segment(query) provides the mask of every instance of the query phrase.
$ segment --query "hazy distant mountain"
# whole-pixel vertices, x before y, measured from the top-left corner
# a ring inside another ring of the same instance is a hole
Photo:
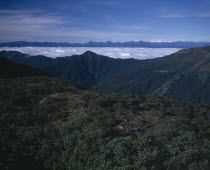
[[[165,57],[148,60],[122,59],[115,59],[95,54],[89,51],[81,55],[74,55],[70,57],[62,57],[54,59],[43,56],[28,56],[19,52],[13,52],[1,51],[0,55],[15,62],[38,68],[60,78],[70,80],[75,83],[86,87],[101,90],[115,92],[122,92],[138,94],[153,94],[170,97],[181,100],[188,101],[195,103],[210,103],[210,47],[198,48],[186,49]]]
[[[29,46],[38,47],[138,47],[157,48],[185,48],[200,47],[209,46],[210,44],[210,42],[202,42],[184,41],[164,42],[159,41],[157,42],[143,41],[139,41],[119,42],[113,42],[109,41],[105,42],[95,42],[91,41],[87,43],[78,43],[58,42],[30,42],[22,41],[18,41],[16,42],[0,43],[0,47],[25,47]]]

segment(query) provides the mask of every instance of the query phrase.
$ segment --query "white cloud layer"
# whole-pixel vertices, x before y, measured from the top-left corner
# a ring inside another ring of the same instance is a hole
[[[86,51],[91,51],[101,55],[108,56],[114,58],[123,58],[121,59],[129,58],[133,58],[142,60],[145,59],[150,59],[160,57],[171,54],[178,51],[180,49],[176,48],[120,48],[100,47],[93,47],[95,48],[89,47],[2,47],[0,50],[15,51],[19,51],[19,52],[31,55],[43,55],[54,58],[59,57],[69,56],[77,54],[78,55],[83,53]]]
[[[208,12],[204,13],[194,13],[196,14],[188,13],[179,13],[165,14],[160,17],[165,18],[209,18],[210,17],[210,13]]]

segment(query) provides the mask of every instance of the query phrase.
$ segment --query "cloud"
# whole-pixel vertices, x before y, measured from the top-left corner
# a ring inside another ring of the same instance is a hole
[[[208,17],[209,18],[210,17],[210,13],[202,13],[196,16],[199,17]]]
[[[161,42],[159,43],[164,42],[171,42],[173,41],[161,40],[152,40],[149,42]]]
[[[119,29],[131,31],[138,30],[136,31],[141,30],[147,30],[151,29],[151,27],[144,25],[129,25],[131,24],[124,25],[120,24],[116,24],[115,27],[117,27]]]
[[[0,11],[0,15],[4,14],[2,15],[7,15],[22,14],[34,14],[44,12],[44,10],[37,9],[29,10],[17,10],[5,9],[1,9]]]
[[[162,18],[209,18],[210,17],[210,13],[208,11],[207,13],[203,13],[191,14],[177,13],[170,14],[166,14],[159,16]]]
[[[1,25],[0,30],[1,41],[18,41],[22,40],[33,41],[44,41],[48,40],[59,41],[64,39],[68,41],[74,39],[93,39],[91,38],[102,40],[117,40],[117,41],[125,39],[133,39],[142,36],[141,34],[132,32],[108,31],[103,31],[78,27],[78,24],[82,24],[75,18],[70,17],[66,16],[57,15],[56,13],[43,10],[36,9],[34,10],[0,10],[0,21]],[[137,25],[133,26],[120,26],[124,29],[146,29],[146,27]]]
[[[43,55],[54,58],[59,57],[70,56],[76,54],[81,54],[85,52],[86,51],[92,51],[98,54],[111,57],[114,58],[133,58],[142,60],[143,59],[150,59],[160,57],[171,54],[178,51],[180,49],[174,48],[111,48],[107,47],[103,48],[99,48],[93,47],[95,48],[87,47],[75,47],[77,48],[71,47],[16,47],[12,48],[8,47],[2,47],[0,50],[14,51],[18,51],[31,55]]]
[[[129,53],[122,53],[121,52],[120,57],[130,57],[131,54]]]
[[[58,24],[67,23],[60,17],[56,16],[51,13],[48,13],[47,15],[47,11],[39,10],[0,10],[0,21],[3,22],[1,25],[5,24],[18,25],[24,24],[28,25],[31,24],[35,25],[44,24]]]
[[[24,40],[30,37],[30,38],[34,37],[39,36],[39,37],[49,35],[49,34],[51,30],[55,32],[57,27],[60,25],[70,24],[75,22],[74,18],[73,20],[68,18],[68,20],[63,17],[59,16],[54,13],[49,13],[48,11],[38,10],[0,10],[0,24],[1,22],[0,32],[1,40],[7,41],[11,39],[12,40]]]
[[[117,7],[120,7],[122,4],[122,2],[113,0],[105,0],[107,1],[103,0],[89,0],[87,3],[88,5],[101,6]]]

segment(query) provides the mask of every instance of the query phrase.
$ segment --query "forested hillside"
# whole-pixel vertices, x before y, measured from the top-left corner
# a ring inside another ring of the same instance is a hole
[[[141,96],[129,94],[121,94],[100,92],[85,89],[62,80],[47,76],[44,74],[37,76],[36,74],[29,77],[17,76],[14,78],[7,78],[8,73],[1,73],[0,88],[0,169],[81,169],[85,170],[94,169],[123,169],[127,170],[134,169],[181,169],[197,169],[208,170],[210,166],[210,107],[203,105],[194,105],[187,103],[161,97],[149,96]],[[4,65],[10,67],[11,62]]]
[[[202,47],[200,48],[194,48],[181,50],[171,55],[159,58],[147,60],[125,59],[115,59],[95,54],[95,53],[88,51],[81,55],[76,55],[69,57],[60,57],[55,59],[43,56],[29,56],[20,52],[6,51],[1,51],[0,56],[21,64],[24,64],[44,71],[59,78],[70,81],[88,88],[111,92],[129,93],[142,95],[149,94],[153,94],[161,96],[164,96],[188,102],[204,104],[210,104],[210,47]]]

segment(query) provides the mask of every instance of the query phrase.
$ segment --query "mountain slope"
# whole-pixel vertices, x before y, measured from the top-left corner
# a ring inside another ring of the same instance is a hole
[[[108,91],[123,92],[135,93],[142,94],[146,94],[150,93],[175,98],[181,100],[188,101],[196,103],[210,103],[210,47],[206,47],[202,48],[198,48],[182,50],[174,54],[161,58],[150,60],[146,63],[144,68],[137,71],[126,74],[119,77],[108,82],[104,82],[95,86],[96,89],[103,89]]]
[[[193,105],[189,103],[180,102],[162,97],[150,96],[142,96],[127,94],[120,94],[100,92],[82,89],[67,82],[47,76],[37,76],[12,78],[7,79],[7,71],[0,80],[0,169],[29,169],[33,170],[42,169],[81,169],[85,170],[94,169],[106,170],[107,169],[155,169],[159,170],[178,169],[197,169],[208,170],[210,165],[210,107],[203,105]],[[12,70],[11,64],[8,61],[5,66]],[[14,74],[18,70],[13,70]]]
[[[171,55],[159,58],[148,60],[122,59],[115,59],[95,54],[89,51],[81,55],[76,55],[69,57],[62,57],[54,59],[43,56],[29,56],[16,52],[1,51],[0,54],[1,55],[10,60],[37,68],[47,72],[55,76],[63,79],[70,80],[75,83],[89,88],[106,91],[115,92],[120,92],[138,94],[152,94],[169,97],[195,103],[210,104],[210,64],[210,47],[202,47],[200,48],[185,49]]]
[[[13,62],[8,60],[1,57],[0,58],[0,77],[3,78],[13,78],[18,77],[35,76],[48,75],[48,74],[44,72],[37,69],[33,68],[23,65],[17,64]]]
[[[30,56],[14,51],[0,51],[0,55],[4,56],[5,58],[15,62],[37,68],[47,72],[53,75],[62,79],[69,80],[75,83],[89,88],[96,84],[100,81],[107,79],[108,81],[112,76],[112,78],[117,77],[130,71],[134,71],[138,68],[139,64],[139,60],[129,59],[123,60],[119,59],[115,59],[96,54],[92,52],[88,51],[81,55],[74,55],[70,57],[60,57],[55,59],[43,56]]]

